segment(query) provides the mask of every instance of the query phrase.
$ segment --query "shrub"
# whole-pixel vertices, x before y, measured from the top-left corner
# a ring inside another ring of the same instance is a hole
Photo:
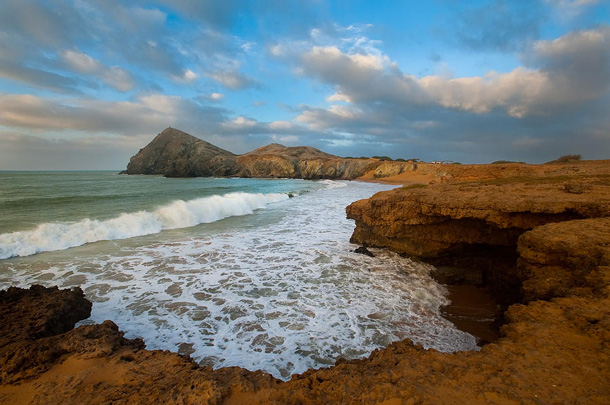
[[[546,163],[548,164],[561,163],[565,163],[582,160],[581,159],[581,155],[577,154],[573,154],[575,155],[566,155],[562,156],[555,160]]]
[[[507,164],[516,163],[525,164],[525,162],[519,161],[500,160],[499,160],[491,163],[492,164]]]

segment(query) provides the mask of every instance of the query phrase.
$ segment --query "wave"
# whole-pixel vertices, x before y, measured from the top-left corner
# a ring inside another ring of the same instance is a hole
[[[329,189],[345,187],[348,185],[344,182],[334,180],[330,180],[328,179],[326,180],[321,180],[320,183],[326,185],[325,189]]]
[[[290,197],[286,194],[270,194],[231,193],[221,196],[217,195],[185,201],[176,200],[151,212],[143,211],[122,214],[117,217],[106,220],[84,219],[74,223],[45,223],[30,231],[19,231],[0,235],[0,260],[18,256],[30,256],[41,252],[62,250],[98,241],[123,239],[157,233],[167,229],[185,228],[204,223],[211,223],[228,217],[246,215],[263,208],[268,204],[285,200]]]

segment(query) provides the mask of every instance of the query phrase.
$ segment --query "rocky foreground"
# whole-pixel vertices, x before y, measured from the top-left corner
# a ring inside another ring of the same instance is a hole
[[[425,173],[394,173],[384,177],[390,181],[426,179],[427,185],[410,186],[379,194],[351,205],[346,212],[357,221],[353,241],[387,248],[439,264],[439,276],[449,282],[482,284],[502,295],[507,308],[500,339],[475,352],[449,354],[423,349],[405,340],[375,352],[367,359],[343,362],[325,370],[311,370],[284,383],[264,373],[232,368],[216,370],[198,366],[188,358],[174,353],[146,350],[141,340],[127,340],[111,321],[72,329],[76,321],[87,317],[91,307],[79,289],[69,291],[39,287],[23,290],[12,288],[0,294],[0,403],[171,403],[290,404],[367,403],[400,404],[540,404],[561,403],[610,404],[610,161],[541,166],[514,165],[444,166]]]

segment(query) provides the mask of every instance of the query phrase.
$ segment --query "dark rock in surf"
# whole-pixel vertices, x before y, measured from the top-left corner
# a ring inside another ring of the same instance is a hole
[[[353,252],[369,256],[370,257],[375,257],[375,255],[365,246],[361,246],[354,250]]]

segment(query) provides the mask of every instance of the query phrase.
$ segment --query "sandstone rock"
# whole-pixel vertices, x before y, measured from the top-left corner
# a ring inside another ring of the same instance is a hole
[[[417,164],[412,163],[392,162],[386,162],[381,164],[375,169],[374,174],[374,178],[381,178],[400,175],[402,173],[406,171],[413,171],[417,169]]]
[[[523,234],[518,240],[519,263],[519,273],[523,281],[524,301],[566,296],[572,294],[584,296],[600,293],[608,294],[610,282],[610,218],[577,220],[544,225]]]
[[[12,287],[4,291],[0,291],[0,334],[0,349],[12,341],[23,340],[31,340],[63,333],[71,330],[78,321],[89,317],[92,305],[85,299],[83,291],[77,287],[71,290],[60,290],[56,287],[48,289],[39,285],[32,285],[28,290]]]

